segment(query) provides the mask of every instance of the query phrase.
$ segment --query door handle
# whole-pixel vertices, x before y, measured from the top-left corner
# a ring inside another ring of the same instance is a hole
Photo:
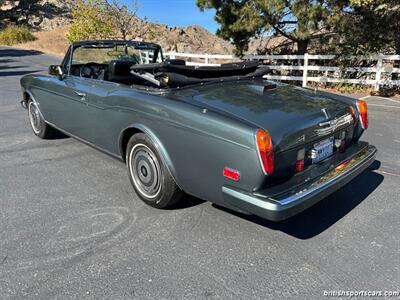
[[[78,95],[81,99],[82,100],[86,100],[86,93],[78,92],[79,91],[74,91],[76,95]]]

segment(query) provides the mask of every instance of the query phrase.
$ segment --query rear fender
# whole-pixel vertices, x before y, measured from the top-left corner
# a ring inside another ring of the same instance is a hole
[[[142,124],[134,123],[125,128],[120,134],[119,139],[119,149],[121,157],[125,161],[125,154],[126,149],[124,149],[123,143],[124,137],[129,131],[133,129],[144,133],[148,136],[155,146],[159,152],[170,174],[174,179],[177,185],[182,189],[172,161],[166,149],[161,141],[155,133],[151,129],[146,126]]]

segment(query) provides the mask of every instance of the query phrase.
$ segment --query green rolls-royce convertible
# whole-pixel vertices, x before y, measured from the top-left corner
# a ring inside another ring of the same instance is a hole
[[[375,147],[359,139],[368,126],[368,111],[364,101],[269,81],[262,78],[270,70],[256,61],[246,61],[215,66],[193,66],[182,60],[164,58],[160,46],[150,43],[131,41],[104,40],[78,42],[71,45],[60,66],[50,66],[48,74],[37,73],[24,76],[21,80],[23,99],[20,104],[27,109],[33,133],[41,138],[50,138],[59,132],[73,137],[124,161],[133,187],[140,199],[157,209],[171,207],[186,193],[246,214],[254,214],[273,221],[283,220],[311,206],[349,182],[373,162],[377,151]]]

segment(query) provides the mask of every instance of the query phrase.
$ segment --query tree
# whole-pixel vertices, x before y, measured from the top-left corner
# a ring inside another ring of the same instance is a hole
[[[113,21],[113,25],[115,25],[115,29],[121,38],[125,40],[127,39],[128,35],[132,33],[133,28],[134,26],[136,30],[135,21],[138,21],[137,14],[139,6],[137,1],[132,1],[132,7],[130,10],[127,5],[123,4],[119,4],[117,0],[111,0],[111,2],[107,1],[103,1],[107,7],[107,10],[111,17]]]
[[[266,32],[283,36],[297,45],[297,50],[298,54],[304,54],[313,40],[322,38],[333,34],[332,29],[342,22],[342,17],[346,12],[348,5],[348,0],[319,0],[317,1],[309,0],[239,0],[235,1],[227,0],[197,0],[197,6],[202,10],[214,8],[216,12],[215,20],[221,25],[217,32],[218,35],[227,40],[231,40],[236,47],[237,54],[241,54],[248,49],[248,44],[251,38],[257,37]]]
[[[343,54],[348,56],[351,55],[354,57],[367,56],[379,53],[394,54],[400,54],[400,4],[398,0],[350,0],[353,8],[351,18],[347,19],[346,25],[343,29],[343,39],[338,46]],[[392,73],[392,80],[399,80],[399,74],[397,73]],[[393,61],[393,67],[400,68],[400,61]]]
[[[67,32],[67,37],[69,41],[74,42],[79,40],[115,38],[115,29],[113,26],[113,21],[107,10],[107,6],[105,6],[103,0],[89,0],[85,1],[78,1],[76,8],[72,12],[72,23]]]
[[[67,37],[71,42],[87,39],[124,39],[141,37],[149,31],[148,27],[142,26],[142,21],[137,17],[138,5],[137,1],[133,0],[130,8],[125,4],[121,4],[116,0],[79,0],[76,7],[72,12],[72,23],[68,30]]]
[[[356,29],[357,31],[357,39],[353,43],[359,41],[370,47],[369,52],[388,52],[400,54],[400,2],[397,0],[351,0],[354,4],[354,18],[348,24],[348,42],[352,41],[350,36],[354,35]]]

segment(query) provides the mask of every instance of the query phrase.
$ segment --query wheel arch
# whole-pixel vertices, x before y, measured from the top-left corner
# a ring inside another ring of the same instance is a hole
[[[25,101],[27,105],[29,100],[30,100],[36,103],[37,105],[38,103],[35,99],[30,91],[26,90],[24,90],[22,94],[22,101]]]
[[[28,108],[28,104],[29,100],[30,100],[36,104],[39,111],[39,113],[45,122],[46,122],[46,119],[45,119],[43,114],[40,108],[40,104],[36,101],[31,92],[27,90],[26,89],[23,93],[23,100],[21,101],[25,102],[26,108]]]
[[[175,168],[166,148],[158,137],[151,129],[146,126],[142,124],[135,123],[130,125],[121,132],[119,138],[119,150],[122,160],[126,163],[126,150],[129,139],[135,134],[139,133],[143,133],[147,135],[153,143],[159,152],[169,172],[174,179],[179,188],[182,190],[181,185],[178,179]]]
[[[25,102],[30,101],[28,100],[32,98],[32,97],[30,93],[30,91],[29,93],[26,89],[23,93],[23,99]]]
[[[31,100],[35,102],[36,102],[33,97],[31,93],[27,90],[24,90],[23,92],[23,96],[21,102],[22,107],[26,109],[28,108],[28,104],[29,100]]]

